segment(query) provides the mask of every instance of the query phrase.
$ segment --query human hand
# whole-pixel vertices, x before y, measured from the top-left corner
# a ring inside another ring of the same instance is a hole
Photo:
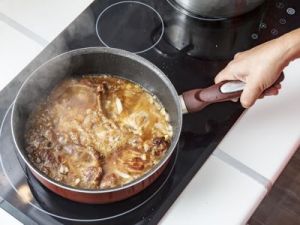
[[[236,54],[233,60],[216,76],[215,81],[217,83],[226,80],[240,80],[246,83],[245,87],[241,95],[240,100],[243,107],[247,108],[253,105],[258,98],[269,95],[277,95],[281,87],[280,84],[272,85],[276,82],[284,68],[288,65],[289,61],[287,52],[288,50],[284,45],[280,38],[279,38],[258,46],[247,51]]]

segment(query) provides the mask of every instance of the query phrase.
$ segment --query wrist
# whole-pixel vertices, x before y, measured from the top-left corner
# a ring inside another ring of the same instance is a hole
[[[297,29],[293,31],[286,34],[282,36],[275,40],[279,43],[278,44],[282,50],[283,53],[282,56],[283,61],[285,61],[285,66],[291,61],[299,57],[300,57],[300,29]]]

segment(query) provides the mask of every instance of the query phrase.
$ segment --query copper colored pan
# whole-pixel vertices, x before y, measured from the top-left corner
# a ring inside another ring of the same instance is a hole
[[[185,92],[182,96],[178,96],[174,87],[170,81],[164,73],[151,63],[138,55],[121,50],[109,48],[91,47],[67,52],[48,61],[42,65],[30,75],[22,85],[16,97],[12,112],[11,122],[13,138],[18,152],[37,179],[45,186],[57,194],[74,201],[85,203],[104,203],[113,202],[128,198],[140,192],[152,183],[162,172],[165,168],[172,154],[180,136],[182,124],[182,114],[188,112],[195,112],[200,110],[211,103],[225,101],[240,96],[244,84],[240,82],[224,82],[205,89],[198,89]],[[24,147],[24,132],[27,119],[29,115],[35,107],[37,102],[40,102],[53,88],[57,84],[65,78],[85,75],[88,74],[106,74],[117,75],[124,78],[138,83],[158,97],[170,115],[170,120],[174,133],[171,144],[161,161],[148,172],[141,177],[121,187],[106,189],[95,189],[91,190],[81,189],[69,186],[56,181],[45,175],[34,166],[28,158],[27,154]]]

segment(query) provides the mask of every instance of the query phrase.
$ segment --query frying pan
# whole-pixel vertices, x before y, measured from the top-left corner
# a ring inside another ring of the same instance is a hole
[[[71,200],[84,203],[106,203],[113,202],[128,198],[136,194],[144,189],[152,183],[162,172],[165,168],[172,154],[180,136],[182,124],[182,113],[195,112],[200,110],[211,103],[225,101],[239,96],[243,88],[243,83],[239,82],[223,82],[212,86],[206,89],[197,89],[185,92],[180,97],[172,84],[165,74],[149,61],[135,54],[119,49],[96,47],[78,49],[67,52],[49,60],[34,71],[24,82],[18,92],[12,110],[11,123],[13,139],[18,153],[25,162],[35,177],[46,187],[59,195]],[[58,83],[67,78],[81,76],[89,74],[107,74],[116,75],[140,84],[149,91],[158,97],[166,109],[170,116],[170,122],[173,128],[173,135],[170,146],[161,161],[148,172],[141,177],[127,184],[120,187],[105,189],[96,189],[90,190],[73,187],[58,182],[44,174],[32,164],[27,155],[25,148],[24,132],[26,122],[30,114],[35,108],[38,102],[42,101]]]

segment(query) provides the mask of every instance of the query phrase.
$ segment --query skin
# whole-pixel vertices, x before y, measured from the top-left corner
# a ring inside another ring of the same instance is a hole
[[[237,53],[234,58],[215,78],[215,82],[218,83],[225,80],[240,80],[246,83],[245,87],[240,98],[240,101],[243,107],[248,108],[253,105],[258,98],[262,98],[264,96],[273,95],[277,95],[281,86],[280,84],[271,87],[276,81],[285,67],[293,60],[300,57],[300,28],[299,28],[278,38],[265,43],[244,52]]]

